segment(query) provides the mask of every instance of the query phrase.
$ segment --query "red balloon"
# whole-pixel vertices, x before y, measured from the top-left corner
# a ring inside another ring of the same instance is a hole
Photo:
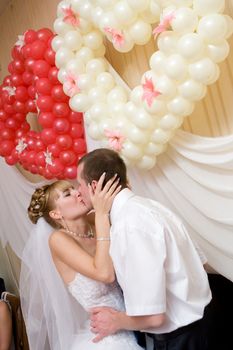
[[[35,85],[37,93],[46,95],[50,95],[52,87],[52,85],[48,78],[41,78],[37,80]]]
[[[43,150],[44,151],[45,150],[45,146],[41,139],[37,139],[35,143],[35,150],[38,151],[42,151]]]
[[[24,86],[18,86],[16,89],[15,95],[15,99],[18,101],[23,102],[27,101],[28,97],[28,92],[26,87]]]
[[[0,130],[0,140],[13,140],[14,136],[15,135],[13,130],[7,128],[3,128],[5,129]]]
[[[53,67],[51,68],[50,69],[48,75],[48,77],[52,84],[59,84],[59,81],[57,77],[58,72],[58,68],[57,67]]]
[[[11,51],[11,55],[13,59],[17,59],[17,58],[21,59],[22,57],[22,55],[21,50],[19,46],[14,46]]]
[[[39,115],[38,120],[39,124],[44,128],[49,128],[53,126],[54,119],[54,115],[50,112],[41,112]]]
[[[19,74],[15,74],[17,73],[11,75],[11,79],[12,85],[16,87],[22,85],[24,84],[22,83],[24,83],[21,75]]]
[[[14,109],[15,112],[18,113],[26,113],[27,109],[26,111],[25,103],[19,101],[15,101],[13,105]]]
[[[74,166],[69,166],[64,169],[64,174],[65,178],[69,179],[73,179],[77,178],[77,167],[76,165]]]
[[[37,33],[38,39],[47,43],[49,39],[53,36],[53,32],[49,29],[47,28],[43,28],[37,31]]]
[[[58,157],[61,151],[61,150],[57,144],[50,144],[49,146],[48,144],[47,150],[48,148],[48,152],[49,152],[53,155],[51,156]]]
[[[59,159],[55,159],[53,160],[51,166],[49,163],[48,165],[48,169],[50,173],[56,176],[63,172],[64,167],[61,163]]]
[[[7,140],[5,140],[0,143],[0,155],[4,157],[9,156],[10,156],[11,153],[14,147],[15,146],[13,141]]]
[[[23,61],[22,61],[19,59],[15,59],[12,63],[12,65],[14,72],[20,74],[24,72],[24,65]]]
[[[54,121],[53,125],[53,129],[54,129],[56,133],[61,134],[68,132],[70,128],[70,124],[69,123],[66,119],[62,118],[56,118]]]
[[[13,74],[15,72],[14,69],[13,61],[8,64],[8,69],[9,73]]]
[[[50,65],[44,60],[38,60],[34,63],[33,72],[34,74],[40,78],[46,78],[50,69]]]
[[[53,110],[54,102],[52,98],[53,97],[47,96],[39,96],[37,100],[37,105],[41,112],[49,112]]]
[[[43,168],[46,164],[45,161],[45,157],[44,152],[40,151],[42,152],[37,153],[35,160],[35,161],[38,166],[43,166]]]
[[[24,40],[26,44],[27,44],[31,43],[37,39],[37,34],[35,30],[30,29],[26,31],[24,35]]]
[[[9,86],[11,86],[12,82],[12,76],[9,76],[9,75],[5,77],[3,81],[3,84]]]
[[[63,90],[63,89],[62,85],[57,85],[53,86],[53,87],[51,91],[51,95],[56,102],[67,102],[69,98],[65,94]]]
[[[0,120],[3,121],[7,120],[8,116],[6,112],[4,110],[0,110]]]
[[[35,61],[32,57],[28,57],[25,61],[24,64],[27,71],[32,72],[33,72],[34,65]]]
[[[34,75],[28,71],[24,71],[23,75],[22,73],[22,78],[25,85],[30,85],[32,84],[34,79]]]
[[[76,160],[76,156],[74,152],[70,150],[65,150],[67,151],[62,151],[59,156],[59,158],[62,164],[66,166],[69,165],[71,165]]]
[[[31,47],[32,49],[31,44],[27,44],[23,46],[22,49],[22,53],[24,58],[27,58],[31,56],[32,54],[31,49]]]
[[[28,94],[33,100],[35,98],[36,94],[36,88],[35,87],[31,85],[31,86],[28,87]]]
[[[83,135],[83,128],[81,124],[72,124],[71,126],[70,135],[73,137],[71,138],[77,139],[82,137]]]
[[[5,126],[10,129],[15,130],[19,128],[19,122],[16,122],[18,121],[14,119],[16,118],[11,117],[7,119],[5,123]]]
[[[64,150],[65,150],[69,149],[72,145],[72,139],[70,135],[66,134],[64,135],[60,135],[56,138],[56,142],[59,147]]]
[[[48,48],[45,52],[44,57],[47,62],[51,65],[55,65],[55,53],[52,48]]]
[[[27,111],[28,112],[35,113],[37,112],[36,103],[35,105],[35,100],[28,100],[27,102],[26,100],[25,107]]]
[[[15,112],[15,111],[14,107],[10,104],[4,104],[4,110],[8,115],[16,113]]]
[[[60,102],[58,103],[54,103],[53,110],[54,115],[57,117],[61,117],[65,118],[66,117],[70,114],[70,110],[68,105],[66,103]]]
[[[46,51],[47,46],[45,42],[40,40],[35,40],[31,45],[31,50],[30,56],[35,59],[42,59],[44,55],[45,49]]]
[[[69,117],[70,121],[73,123],[81,123],[83,120],[83,114],[79,112],[71,111]]]
[[[56,134],[53,129],[49,128],[46,128],[42,130],[41,135],[41,139],[44,144],[47,145],[54,143],[56,139]]]
[[[82,138],[78,139],[75,139],[73,142],[73,150],[74,148],[75,153],[79,153],[81,154],[86,152],[86,143],[84,139]]]
[[[5,160],[8,165],[12,165],[11,166],[16,164],[18,160],[17,160],[11,155],[8,156],[7,157],[6,155]]]

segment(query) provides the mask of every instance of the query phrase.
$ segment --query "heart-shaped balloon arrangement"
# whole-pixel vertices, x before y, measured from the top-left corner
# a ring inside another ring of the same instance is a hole
[[[68,97],[64,94],[62,85],[57,78],[58,70],[55,65],[55,53],[51,47],[51,41],[54,35],[51,30],[44,28],[37,31],[27,30],[12,49],[12,60],[8,67],[10,74],[4,80],[0,88],[0,154],[10,166],[19,162],[24,168],[32,173],[41,175],[48,179],[55,178],[61,179],[67,178],[74,179],[77,174],[77,161],[86,151],[86,143],[84,138],[83,119],[82,113],[75,112],[70,109],[68,102]],[[32,131],[26,119],[29,112],[38,114],[38,122],[42,128],[41,132]]]
[[[156,161],[156,156],[162,152],[178,127],[182,124],[184,118],[193,112],[195,102],[202,99],[206,93],[206,86],[215,82],[219,76],[218,63],[224,60],[229,52],[229,46],[226,40],[232,33],[232,18],[223,14],[224,0],[104,0],[66,0],[59,3],[54,28],[57,35],[52,42],[52,46],[56,53],[55,63],[59,69],[58,78],[63,85],[64,91],[70,98],[69,104],[73,110],[85,112],[85,123],[90,137],[101,142],[102,146],[112,148],[119,152],[128,164],[144,169],[151,169]],[[143,74],[140,85],[136,86],[130,93],[122,86],[117,83],[108,63],[104,57],[105,52],[104,37],[111,41],[116,50],[123,52],[129,52],[135,45],[144,45],[151,39],[152,33],[157,41],[158,50],[154,52],[149,61],[150,70]]]

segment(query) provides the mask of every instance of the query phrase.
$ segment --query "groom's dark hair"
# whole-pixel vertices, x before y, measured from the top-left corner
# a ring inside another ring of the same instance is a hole
[[[116,174],[117,174],[120,179],[119,184],[123,188],[127,187],[127,173],[126,166],[123,160],[118,153],[112,150],[104,148],[100,148],[90,152],[83,156],[80,160],[78,165],[83,164],[82,176],[86,183],[90,183],[94,180],[98,181],[100,177],[104,172],[106,173],[105,177],[105,181],[103,185]]]

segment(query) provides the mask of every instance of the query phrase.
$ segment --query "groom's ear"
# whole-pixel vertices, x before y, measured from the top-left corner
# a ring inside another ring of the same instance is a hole
[[[94,180],[93,179],[91,183],[91,187],[93,191],[94,192],[95,192],[98,181]]]

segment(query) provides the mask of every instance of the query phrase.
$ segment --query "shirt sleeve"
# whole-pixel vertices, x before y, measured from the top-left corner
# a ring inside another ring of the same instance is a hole
[[[126,313],[131,316],[150,315],[166,312],[165,271],[164,267],[166,256],[166,248],[164,234],[162,225],[153,222],[153,227],[149,226],[147,221],[147,227],[142,230],[137,227],[127,229],[124,236],[126,249],[126,255],[124,259],[123,266],[125,284],[123,290],[126,309]]]

